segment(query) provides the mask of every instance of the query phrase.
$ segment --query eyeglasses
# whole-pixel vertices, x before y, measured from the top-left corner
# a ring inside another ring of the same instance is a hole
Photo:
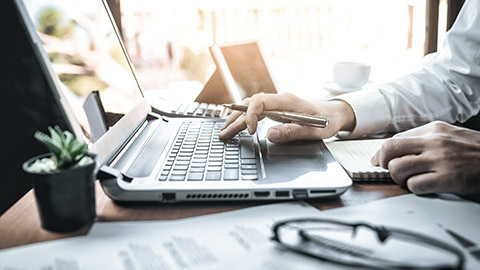
[[[428,236],[404,229],[390,228],[363,223],[351,223],[327,219],[294,219],[276,223],[272,228],[273,235],[272,239],[288,250],[314,258],[346,266],[363,267],[374,269],[463,269],[465,258],[461,250],[448,244]]]

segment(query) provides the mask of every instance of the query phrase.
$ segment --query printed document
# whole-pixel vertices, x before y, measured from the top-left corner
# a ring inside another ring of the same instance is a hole
[[[223,213],[172,221],[100,222],[96,223],[87,235],[83,236],[14,248],[0,252],[0,269],[50,269],[54,270],[73,269],[198,269],[204,268],[209,269],[226,261],[252,253],[264,247],[271,245],[270,236],[271,225],[276,221],[301,216],[313,216],[320,211],[302,202],[289,202],[272,204]]]

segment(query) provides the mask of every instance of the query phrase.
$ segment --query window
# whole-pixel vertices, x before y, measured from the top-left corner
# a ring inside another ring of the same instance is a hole
[[[247,40],[258,40],[266,57],[275,80],[281,91],[300,92],[318,91],[324,82],[332,80],[331,67],[337,61],[357,61],[366,62],[372,65],[371,80],[377,82],[391,80],[417,68],[423,56],[425,33],[425,0],[301,0],[297,1],[259,0],[236,1],[230,0],[181,0],[175,1],[121,0],[122,24],[125,43],[145,89],[174,89],[183,85],[200,88],[208,79],[215,68],[207,47],[215,43],[220,43]]]

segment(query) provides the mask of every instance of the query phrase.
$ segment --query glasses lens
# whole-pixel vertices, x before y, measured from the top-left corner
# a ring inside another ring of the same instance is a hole
[[[395,233],[383,242],[379,241],[377,232],[367,227],[361,226],[355,230],[352,226],[320,221],[299,221],[287,223],[279,228],[277,232],[279,241],[286,246],[297,251],[311,255],[315,257],[330,261],[343,263],[349,265],[368,265],[388,267],[403,266],[425,267],[454,266],[457,261],[456,255],[450,252],[434,246],[425,244],[419,238],[404,237]]]

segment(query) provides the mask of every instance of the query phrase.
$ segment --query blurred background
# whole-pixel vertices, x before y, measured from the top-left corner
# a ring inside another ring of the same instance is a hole
[[[417,69],[424,54],[426,19],[426,0],[300,0],[296,1],[276,0],[204,0],[200,1],[186,0],[171,1],[155,0],[119,0],[121,19],[121,31],[128,51],[132,59],[144,88],[150,90],[177,91],[186,88],[201,88],[215,69],[207,47],[213,44],[249,40],[258,40],[275,81],[281,91],[308,94],[321,90],[324,83],[332,80],[332,64],[341,61],[361,61],[372,65],[371,81],[378,82],[392,80],[407,72]],[[442,41],[446,26],[446,0],[439,2],[439,32],[438,43]]]

